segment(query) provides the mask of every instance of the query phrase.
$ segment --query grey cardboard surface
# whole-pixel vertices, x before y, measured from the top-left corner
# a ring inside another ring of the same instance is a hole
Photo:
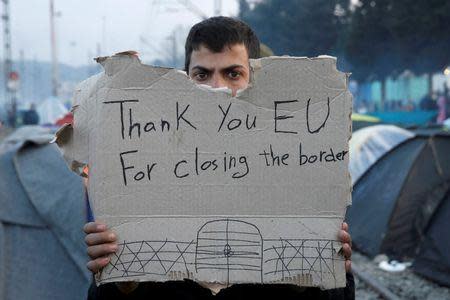
[[[325,289],[345,286],[344,258],[338,252],[342,246],[337,237],[347,206],[351,200],[351,186],[348,168],[348,143],[351,133],[351,95],[347,89],[348,74],[337,71],[335,58],[325,56],[316,58],[273,57],[250,61],[253,71],[250,87],[233,97],[230,92],[196,85],[181,71],[143,65],[135,56],[117,55],[101,60],[105,72],[89,79],[81,84],[74,98],[74,122],[61,146],[70,165],[89,164],[89,193],[96,219],[105,221],[119,236],[119,249],[108,266],[96,276],[99,283],[115,281],[161,281],[188,278],[203,282],[238,283],[292,283],[304,286],[318,286]]]

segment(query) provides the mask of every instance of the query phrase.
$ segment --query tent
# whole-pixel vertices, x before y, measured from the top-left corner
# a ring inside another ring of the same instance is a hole
[[[57,120],[65,116],[68,112],[68,110],[58,98],[54,97],[49,97],[44,101],[37,106],[37,110],[39,117],[39,123],[42,125],[49,125],[47,124],[54,125]]]
[[[350,163],[349,168],[352,180],[354,184],[363,173],[384,154],[399,144],[410,138],[414,137],[414,133],[396,126],[394,125],[375,125],[369,127],[363,128],[353,133],[349,145]]]
[[[372,257],[383,252],[393,258],[404,260],[414,260],[413,270],[445,285],[450,286],[450,151],[450,134],[443,132],[436,133],[432,131],[428,135],[424,132],[406,140],[390,150],[374,163],[355,183],[353,189],[353,202],[346,215],[355,248]]]

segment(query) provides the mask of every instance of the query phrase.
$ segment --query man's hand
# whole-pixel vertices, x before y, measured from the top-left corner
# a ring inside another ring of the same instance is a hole
[[[349,233],[348,232],[348,225],[345,221],[344,223],[343,221],[341,229],[339,232],[338,237],[342,244],[342,250],[345,260],[345,268],[346,272],[350,272],[351,270],[351,257],[352,253],[351,244],[351,237]]]
[[[116,234],[112,231],[108,229],[106,225],[98,221],[87,223],[84,227],[84,232],[87,234],[85,238],[85,243],[88,245],[87,252],[91,260],[87,263],[87,267],[91,272],[96,273],[108,264],[110,260],[110,254],[114,253],[118,249],[117,240]]]
[[[110,262],[110,255],[116,251],[118,247],[116,234],[110,230],[108,230],[106,225],[98,221],[87,223],[84,227],[84,232],[87,234],[85,240],[88,247],[87,252],[91,259],[86,265],[91,272],[96,273]],[[351,272],[351,256],[352,252],[351,245],[351,237],[348,231],[348,224],[343,221],[341,229],[339,232],[338,237],[342,244],[342,249],[345,259],[345,266],[346,272]]]

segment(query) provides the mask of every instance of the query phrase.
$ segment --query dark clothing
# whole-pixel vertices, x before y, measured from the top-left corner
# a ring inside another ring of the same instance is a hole
[[[422,98],[419,105],[421,110],[427,110],[425,111],[435,110],[437,109],[437,105],[435,100],[434,102],[433,99],[429,96],[424,96],[426,97]]]
[[[194,299],[232,299],[234,300],[258,298],[281,299],[285,300],[294,299],[355,299],[355,288],[353,275],[347,272],[347,285],[345,288],[326,290],[323,291],[318,288],[302,288],[294,285],[282,284],[270,284],[264,285],[244,284],[234,285],[228,288],[222,290],[214,297],[209,289],[201,287],[200,285],[190,280],[165,282],[165,283],[150,282],[140,283],[138,287],[131,293],[127,295],[121,293],[114,283],[105,284],[98,287],[93,283],[90,288],[88,300],[119,299],[139,300],[148,299],[181,299],[185,300]]]
[[[39,116],[36,110],[30,109],[24,113],[23,120],[23,124],[26,125],[35,125],[39,124]]]

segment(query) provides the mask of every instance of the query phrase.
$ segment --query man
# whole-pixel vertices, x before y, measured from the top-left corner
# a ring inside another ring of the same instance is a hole
[[[193,26],[187,38],[185,48],[185,70],[191,79],[199,84],[204,84],[215,88],[226,87],[230,89],[235,97],[237,91],[247,88],[250,80],[250,71],[249,58],[259,58],[259,41],[254,32],[244,22],[224,17],[214,17],[203,21]],[[328,298],[335,295],[341,298],[354,298],[353,278],[350,272],[351,260],[350,237],[347,224],[343,222],[342,229],[337,235],[343,244],[343,253],[346,258],[345,264],[349,284],[348,288],[333,292],[322,292],[318,289],[306,289],[284,285],[236,285],[230,288],[222,290],[217,296],[222,297],[254,297],[258,294],[280,296],[284,298],[303,296]],[[96,291],[94,286],[91,294],[101,295],[103,289],[103,298],[119,296],[118,288],[123,295],[127,294],[134,299],[145,299],[148,292],[154,296],[171,294],[185,298],[191,298],[196,299],[211,296],[211,292],[192,282],[162,283],[130,283],[102,286]],[[86,224],[84,229],[87,235],[85,240],[88,247],[88,253],[92,260],[88,262],[87,266],[94,274],[108,264],[112,253],[116,252],[118,247],[115,233],[108,229],[106,225],[98,221]]]
[[[26,125],[38,125],[39,123],[39,116],[36,110],[36,107],[34,103],[33,102],[30,106],[29,110],[28,110],[24,113],[23,120],[23,124]]]

